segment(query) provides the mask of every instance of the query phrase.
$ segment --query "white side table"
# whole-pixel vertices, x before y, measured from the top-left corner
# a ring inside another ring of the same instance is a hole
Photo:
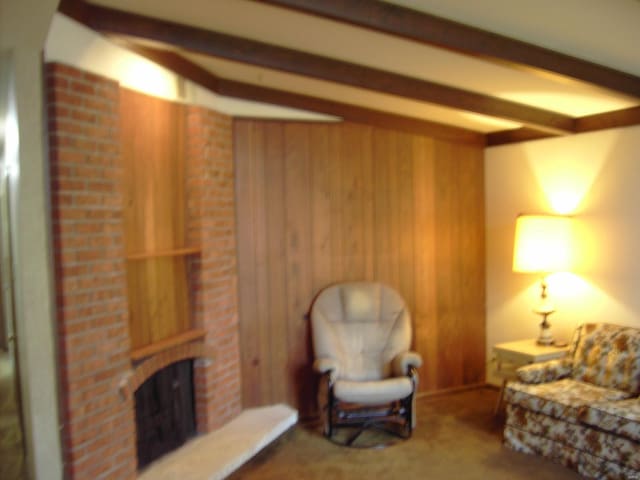
[[[501,409],[506,381],[516,379],[516,369],[525,365],[561,358],[569,352],[569,346],[547,346],[537,344],[535,339],[522,340],[502,343],[493,346],[493,355],[496,362],[496,367],[495,374],[503,379],[499,397],[495,409],[495,415]]]

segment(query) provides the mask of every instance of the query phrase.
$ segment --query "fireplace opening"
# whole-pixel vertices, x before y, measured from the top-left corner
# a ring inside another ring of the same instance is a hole
[[[196,435],[196,425],[194,401],[193,372],[193,360],[184,360],[170,365],[160,370],[146,380],[135,393],[135,410],[137,433],[137,451],[138,469],[142,468],[154,460],[179,447]]]

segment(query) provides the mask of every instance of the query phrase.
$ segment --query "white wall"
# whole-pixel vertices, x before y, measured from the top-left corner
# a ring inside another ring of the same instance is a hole
[[[640,327],[640,256],[637,249],[640,244],[640,126],[631,127],[489,148],[485,154],[487,261],[487,353],[491,356],[491,346],[498,342],[537,337],[539,317],[531,312],[539,296],[538,278],[534,275],[511,272],[515,218],[520,213],[558,213],[573,215],[576,225],[575,265],[571,275],[554,275],[549,279],[551,299],[558,310],[550,318],[555,338],[568,339],[577,325],[584,322],[600,321]]]

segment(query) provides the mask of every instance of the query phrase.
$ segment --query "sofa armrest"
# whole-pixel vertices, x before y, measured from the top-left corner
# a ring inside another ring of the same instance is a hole
[[[411,374],[410,370],[413,366],[413,368],[419,368],[422,364],[422,357],[416,352],[411,351],[407,351],[396,355],[392,362],[392,371],[394,376],[403,376]]]
[[[338,360],[334,358],[326,357],[321,357],[316,359],[315,360],[313,366],[314,370],[319,373],[329,375],[330,384],[333,384],[340,374],[340,365]]]
[[[521,367],[517,369],[516,373],[519,381],[523,383],[533,384],[544,383],[553,381],[568,377],[572,371],[572,363],[570,358],[566,357],[564,358],[551,360]]]

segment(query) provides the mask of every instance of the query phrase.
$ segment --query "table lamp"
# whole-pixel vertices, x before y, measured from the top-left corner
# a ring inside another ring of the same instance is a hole
[[[537,342],[542,345],[550,345],[554,342],[547,317],[556,310],[547,298],[547,289],[546,276],[552,273],[567,271],[570,263],[571,241],[571,221],[570,217],[551,215],[518,215],[516,222],[513,262],[513,271],[525,273],[536,273],[541,274],[541,293],[539,305],[533,309],[534,313],[541,315],[540,334]]]

